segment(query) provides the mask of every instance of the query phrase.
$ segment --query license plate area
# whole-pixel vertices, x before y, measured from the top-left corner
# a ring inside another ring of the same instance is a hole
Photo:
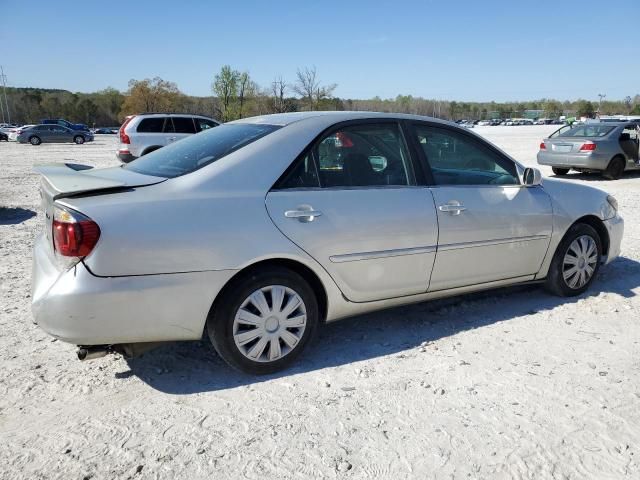
[[[569,144],[553,144],[552,147],[552,151],[559,153],[567,153],[571,152],[573,145]]]

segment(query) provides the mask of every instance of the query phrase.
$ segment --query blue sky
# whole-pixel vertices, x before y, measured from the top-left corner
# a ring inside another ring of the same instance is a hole
[[[640,93],[640,0],[619,0],[613,3],[594,0],[567,1],[551,0],[521,1],[512,0],[386,1],[249,1],[131,1],[73,2],[64,0],[35,2],[0,0],[0,64],[4,66],[9,85],[57,88],[88,92],[111,86],[126,91],[128,80],[158,76],[176,82],[183,93],[209,96],[213,77],[224,63],[248,72],[260,85],[267,86],[277,74],[292,83],[297,67],[315,66],[322,82],[339,84],[334,94],[344,98],[394,97],[399,94],[467,101],[506,101],[551,97],[563,99],[587,98],[597,100],[597,93],[605,93],[610,100]]]

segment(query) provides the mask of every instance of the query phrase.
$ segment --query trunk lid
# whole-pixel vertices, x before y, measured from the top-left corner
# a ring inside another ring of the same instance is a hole
[[[156,184],[166,181],[166,178],[146,175],[119,167],[96,169],[90,166],[78,164],[67,163],[63,164],[53,164],[34,167],[34,171],[42,175],[40,191],[41,199],[41,209],[43,217],[45,234],[51,246],[51,233],[53,217],[54,202],[59,199],[88,194],[95,195],[108,194]]]
[[[547,146],[547,152],[554,154],[578,153],[583,145],[588,141],[594,139],[581,137],[557,137],[555,138],[548,139],[544,142]]]

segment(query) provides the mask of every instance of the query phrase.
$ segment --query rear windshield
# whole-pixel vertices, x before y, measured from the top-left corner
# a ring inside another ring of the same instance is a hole
[[[187,174],[199,169],[243,147],[276,130],[281,127],[271,125],[241,124],[227,124],[199,133],[176,142],[137,159],[122,167],[143,174],[162,177],[171,178]]]
[[[614,126],[585,124],[583,125],[575,126],[568,130],[559,134],[560,137],[602,137],[607,135],[615,128]]]

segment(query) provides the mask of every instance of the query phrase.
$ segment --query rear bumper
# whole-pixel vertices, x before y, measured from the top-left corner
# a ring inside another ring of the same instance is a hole
[[[604,223],[609,235],[609,250],[606,258],[603,264],[608,264],[620,255],[621,251],[621,243],[624,231],[624,220],[618,215],[608,220],[605,220]]]
[[[207,315],[215,297],[235,272],[231,270],[120,277],[96,277],[81,263],[66,271],[60,271],[56,265],[44,235],[39,235],[34,246],[32,281],[32,310],[35,323],[51,335],[61,340],[78,345],[93,345],[201,339]]]
[[[591,153],[565,153],[561,154],[544,151],[539,151],[537,155],[538,164],[562,168],[577,168],[597,170],[605,170],[611,158],[607,155],[599,154],[595,152]]]

